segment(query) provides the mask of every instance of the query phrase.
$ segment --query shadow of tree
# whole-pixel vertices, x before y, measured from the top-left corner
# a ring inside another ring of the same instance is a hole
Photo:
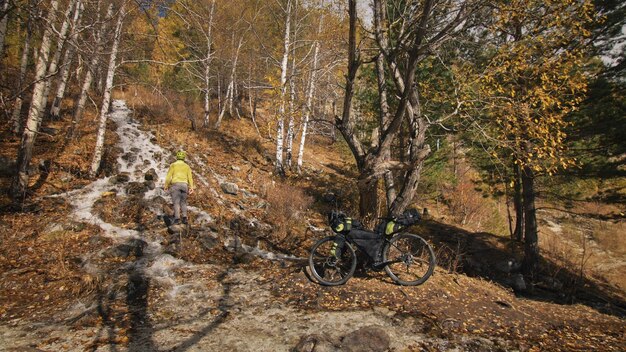
[[[457,271],[472,277],[478,277],[490,280],[506,287],[514,287],[514,276],[520,273],[514,268],[506,269],[508,263],[520,262],[523,255],[523,244],[485,232],[473,233],[457,227],[431,220],[427,220],[408,230],[423,237],[432,244],[438,256],[438,265],[452,271]],[[516,290],[517,295],[530,299],[561,304],[583,304],[603,313],[622,317],[626,316],[626,304],[623,293],[607,283],[581,276],[575,267],[563,267],[543,255],[540,260],[540,269],[535,277],[529,279],[526,290]]]
[[[111,274],[109,278],[112,284],[108,287],[100,287],[95,295],[97,301],[95,310],[101,324],[101,328],[97,332],[88,350],[95,351],[103,344],[108,345],[111,351],[116,351],[124,344],[123,333],[126,332],[128,351],[132,352],[155,351],[164,351],[155,340],[154,334],[159,331],[169,330],[177,326],[205,319],[215,307],[205,308],[192,318],[181,320],[155,328],[151,317],[150,296],[155,289],[152,285],[150,277],[146,273],[145,268],[149,258],[138,255],[135,261],[127,265],[123,269]],[[218,282],[222,287],[223,291],[216,308],[220,311],[208,324],[191,336],[181,341],[175,346],[166,350],[179,352],[188,350],[199,343],[201,339],[208,335],[227,319],[229,313],[232,284],[226,281],[230,270],[226,269],[216,277]],[[74,323],[89,313],[88,311],[68,321]],[[129,240],[127,245],[134,246],[137,240]],[[124,292],[124,301],[120,300],[119,292]],[[124,291],[120,290],[120,284],[124,286]]]

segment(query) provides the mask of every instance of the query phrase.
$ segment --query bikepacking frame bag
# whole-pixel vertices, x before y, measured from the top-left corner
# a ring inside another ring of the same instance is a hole
[[[371,258],[373,262],[377,262],[381,260],[380,255],[381,250],[384,243],[384,238],[378,233],[370,231],[358,229],[352,229],[347,235],[359,248],[359,249],[367,254]]]

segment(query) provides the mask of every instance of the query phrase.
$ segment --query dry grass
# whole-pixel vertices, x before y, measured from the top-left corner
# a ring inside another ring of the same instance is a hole
[[[268,202],[267,215],[270,221],[275,227],[272,235],[275,240],[282,241],[287,237],[295,233],[298,229],[305,230],[305,226],[303,222],[304,217],[304,213],[313,203],[313,198],[305,194],[301,188],[296,186],[280,182],[277,182],[267,187],[264,197]]]

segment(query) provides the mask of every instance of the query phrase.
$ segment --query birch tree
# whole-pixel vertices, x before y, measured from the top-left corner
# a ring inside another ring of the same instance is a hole
[[[14,105],[12,115],[12,129],[13,133],[18,134],[22,128],[22,121],[21,114],[24,98],[24,86],[26,73],[29,59],[32,34],[32,6],[29,6],[28,17],[26,21],[26,30],[22,47],[22,52],[20,62],[20,67],[17,85],[17,91],[18,91]]]
[[[283,155],[283,149],[285,133],[284,123],[285,117],[285,102],[287,75],[290,46],[291,17],[292,5],[292,0],[287,0],[285,11],[285,27],[283,43],[283,54],[281,62],[280,90],[279,101],[279,106],[277,127],[276,140],[276,152],[275,171],[280,174],[284,174]]]
[[[233,56],[231,69],[229,77],[229,82],[224,100],[224,104],[216,122],[215,127],[217,130],[220,126],[227,108],[229,111],[229,115],[233,117],[233,104],[236,86],[235,78],[236,78],[237,63],[239,58],[239,54],[243,43],[244,35],[242,34],[234,51],[234,56]],[[234,41],[234,32],[233,34],[233,43]]]
[[[57,81],[57,88],[50,110],[50,115],[52,119],[59,119],[61,107],[70,73],[71,65],[74,56],[77,43],[78,33],[78,27],[80,23],[80,19],[84,6],[81,0],[77,1],[77,2],[71,27],[71,31],[69,37],[70,45],[67,46],[63,57],[60,74]]]
[[[103,150],[109,106],[111,99],[111,95],[116,67],[116,62],[119,44],[120,44],[122,31],[123,21],[126,14],[125,9],[126,3],[123,2],[119,11],[113,39],[107,71],[102,103],[100,110],[99,122],[94,155],[90,170],[90,176],[95,177],[100,167]]]
[[[94,77],[94,70],[96,70],[100,60],[100,55],[103,50],[103,46],[102,42],[105,35],[108,22],[110,21],[113,15],[113,4],[109,4],[105,18],[101,23],[95,35],[95,41],[91,55],[90,62],[83,80],[79,96],[75,104],[75,109],[71,125],[66,136],[66,139],[70,139],[74,137],[78,125],[82,118],[89,91],[92,85]],[[98,3],[97,10],[98,10],[96,23],[100,22],[100,12],[99,14],[100,0]]]
[[[306,105],[303,118],[301,136],[299,145],[299,149],[297,161],[297,171],[299,174],[302,172],[305,144],[308,128],[309,119],[311,115],[313,99],[315,92],[320,46],[319,37],[322,29],[323,19],[323,14],[319,20],[317,33],[318,39],[317,37],[314,44],[314,53],[312,61],[312,66],[306,98]]]
[[[69,29],[73,21],[70,19],[74,12],[74,19],[80,12],[80,3],[76,0],[69,0],[66,10],[63,17],[63,21],[60,29],[58,32],[57,46],[48,66],[47,75],[48,79],[46,79],[41,104],[43,110],[39,113],[43,113],[47,106],[48,98],[52,80],[51,77],[57,75],[59,61],[66,41]]]
[[[42,108],[42,99],[45,88],[47,68],[49,61],[50,50],[53,32],[53,26],[56,21],[56,12],[58,8],[58,0],[51,0],[43,35],[36,64],[35,81],[29,111],[17,156],[18,173],[12,182],[11,190],[14,197],[18,197],[24,195],[27,190],[29,183],[29,178],[28,171],[36,138],[40,125],[40,119]]]

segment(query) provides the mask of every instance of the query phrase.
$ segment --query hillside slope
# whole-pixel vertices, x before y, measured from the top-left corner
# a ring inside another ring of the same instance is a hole
[[[111,119],[109,145],[104,175],[91,183],[67,166],[73,157],[67,151],[40,151],[38,157],[54,152],[61,156],[28,203],[20,207],[4,203],[0,221],[2,240],[0,250],[0,346],[2,350],[137,351],[157,350],[310,351],[350,350],[438,351],[589,350],[620,351],[626,343],[625,306],[619,294],[596,294],[589,288],[589,298],[567,305],[554,294],[515,295],[515,276],[508,272],[495,270],[496,265],[508,259],[502,240],[489,234],[474,234],[430,220],[413,229],[434,242],[441,265],[432,278],[420,287],[398,287],[384,273],[365,271],[339,288],[323,287],[309,280],[304,259],[312,243],[326,234],[318,230],[325,226],[322,214],[332,206],[323,201],[326,191],[343,192],[344,199],[351,199],[351,174],[339,151],[319,144],[312,144],[305,175],[283,179],[272,175],[271,142],[258,137],[248,121],[226,122],[223,131],[190,130],[188,121],[149,116],[138,109],[130,112],[122,101],[116,101]],[[199,187],[191,201],[191,230],[168,228],[169,198],[160,187],[173,151],[185,147]],[[449,251],[461,242],[466,253]]]

